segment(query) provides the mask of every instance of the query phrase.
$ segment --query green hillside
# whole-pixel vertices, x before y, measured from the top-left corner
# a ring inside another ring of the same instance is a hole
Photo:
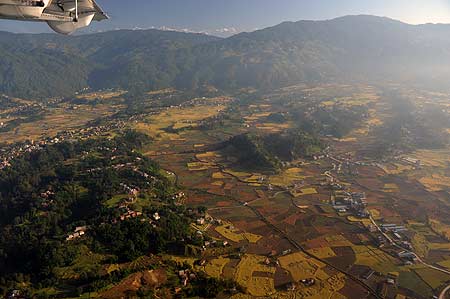
[[[249,33],[244,33],[225,39],[196,34],[150,30],[131,31],[123,30],[71,37],[63,37],[52,34],[30,35],[19,35],[0,32],[0,92],[23,97],[65,96],[86,87],[94,88],[155,89],[171,86],[194,90],[208,83],[226,91],[246,87],[269,89],[300,82],[309,83],[387,80],[440,84],[448,77],[450,61],[450,25],[410,25],[389,19],[369,16],[350,16],[327,21],[310,21],[288,22],[269,28]]]

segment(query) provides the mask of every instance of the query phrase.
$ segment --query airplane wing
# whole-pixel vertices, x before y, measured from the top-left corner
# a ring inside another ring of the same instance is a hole
[[[93,20],[100,21],[110,18],[107,15],[96,2],[95,0],[0,0],[0,18],[21,20],[28,21],[38,21],[47,22],[50,27],[55,31],[62,34],[70,34],[78,29],[89,26]]]
[[[84,0],[90,2],[91,2],[96,12],[96,15],[94,16],[94,20],[99,21],[107,19],[109,19],[108,15],[106,14],[96,2],[95,0]]]
[[[95,14],[93,20],[97,21],[101,21],[109,18],[99,5],[97,4],[95,0],[78,0],[78,15],[81,16],[85,15],[89,15],[93,13]],[[59,9],[65,12],[74,12],[75,8],[76,0],[52,0],[50,6],[48,6],[45,12],[54,12],[59,10]]]
[[[89,26],[92,20],[101,21],[109,18],[105,12],[100,7],[95,0],[52,0],[51,4],[46,9],[42,15],[46,17],[46,20],[49,26],[55,31],[62,34],[70,34],[78,29]]]

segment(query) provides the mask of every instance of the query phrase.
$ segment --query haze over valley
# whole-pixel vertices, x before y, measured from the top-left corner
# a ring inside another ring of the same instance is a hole
[[[78,35],[0,33],[0,297],[11,298],[338,298],[447,299],[450,279],[450,24],[412,25],[384,17],[357,15],[321,21],[285,22],[272,27],[222,38],[203,34],[155,30],[120,30]]]

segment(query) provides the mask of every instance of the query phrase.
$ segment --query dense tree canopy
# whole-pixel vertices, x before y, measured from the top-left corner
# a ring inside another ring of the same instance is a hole
[[[67,142],[46,146],[41,150],[32,152],[15,159],[10,167],[0,171],[0,275],[2,279],[0,286],[4,291],[22,282],[38,283],[42,285],[55,285],[60,278],[55,275],[55,269],[72,264],[79,254],[78,244],[83,244],[95,252],[112,257],[121,262],[131,261],[141,256],[152,253],[169,252],[174,248],[183,247],[180,240],[191,240],[195,245],[195,237],[188,226],[192,220],[183,215],[183,208],[172,205],[172,195],[175,191],[174,187],[161,173],[157,164],[139,154],[135,149],[140,147],[150,141],[146,135],[130,131],[111,139],[93,139],[77,142]],[[119,220],[119,215],[127,211],[120,208],[107,206],[106,202],[131,186],[161,202],[162,206],[147,206],[142,217]],[[77,227],[88,227],[88,236],[75,242],[67,242],[66,237]],[[160,216],[159,222],[152,223],[152,216],[157,211]],[[95,281],[84,276],[84,283]]]

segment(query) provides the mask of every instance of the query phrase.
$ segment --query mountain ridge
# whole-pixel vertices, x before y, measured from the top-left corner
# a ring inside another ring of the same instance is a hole
[[[68,37],[51,34],[14,34],[0,31],[0,93],[22,97],[35,97],[68,96],[81,89],[88,87],[95,89],[115,88],[148,90],[169,87],[194,90],[206,84],[228,91],[244,88],[271,89],[298,83],[318,83],[383,80],[420,82],[425,80],[439,82],[450,74],[450,25],[438,24],[412,25],[384,17],[357,15],[321,21],[308,21],[286,22],[253,32],[241,33],[225,39],[203,34],[151,29],[145,30],[120,30]]]

